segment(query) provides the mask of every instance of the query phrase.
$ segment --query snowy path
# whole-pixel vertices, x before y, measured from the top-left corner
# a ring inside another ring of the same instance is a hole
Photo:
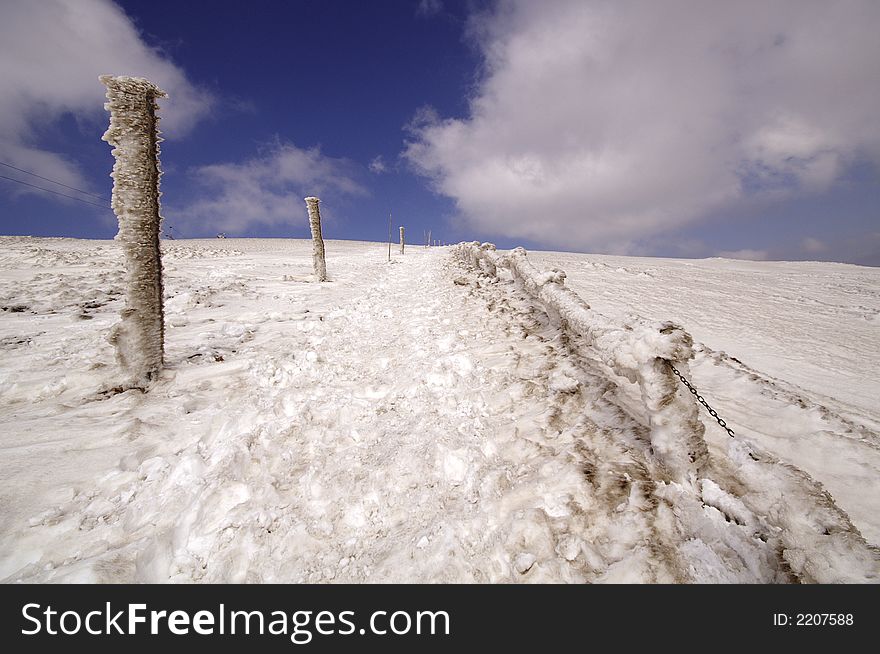
[[[121,307],[111,283],[118,258],[111,243],[88,249],[73,241],[5,244],[4,294],[28,309],[4,314],[3,333],[7,361],[0,384],[3,423],[16,428],[2,440],[0,579],[36,581],[480,581],[788,581],[823,577],[817,558],[847,579],[876,569],[876,561],[852,544],[852,525],[802,473],[769,462],[732,464],[719,449],[713,484],[703,489],[703,502],[680,496],[653,459],[631,393],[598,366],[574,353],[548,318],[511,285],[463,270],[444,250],[415,248],[388,265],[379,246],[328,242],[328,284],[308,281],[308,244],[295,241],[166,242],[167,370],[151,393],[98,394],[113,385],[112,352],[101,336]],[[832,544],[785,541],[784,519],[773,512],[782,500],[798,507],[804,523],[820,519],[841,536]],[[37,264],[56,267],[51,279],[22,272]]]

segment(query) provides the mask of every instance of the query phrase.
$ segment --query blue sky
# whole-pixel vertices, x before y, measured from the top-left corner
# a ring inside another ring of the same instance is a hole
[[[102,196],[110,196],[111,149],[100,138],[107,124],[98,73],[147,76],[170,93],[163,103],[163,211],[167,228],[181,236],[307,236],[304,195],[321,196],[326,237],[380,240],[386,235],[389,209],[417,243],[428,228],[445,241],[480,239],[527,247],[660,256],[822,259],[880,265],[880,153],[878,3],[725,3],[686,3],[485,0],[225,2],[63,0],[9,0],[0,7],[0,56],[12,65],[0,67],[0,161]],[[116,230],[113,212],[0,179],[0,233],[111,239]],[[1,175],[102,202],[2,165]]]

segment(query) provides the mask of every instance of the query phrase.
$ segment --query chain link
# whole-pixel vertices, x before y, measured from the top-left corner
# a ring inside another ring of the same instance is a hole
[[[711,416],[716,419],[716,420],[721,427],[725,429],[730,437],[734,437],[735,433],[733,430],[728,427],[726,423],[698,392],[694,386],[670,363],[670,367],[673,372],[679,379],[689,390],[696,398],[699,403],[703,405]]]

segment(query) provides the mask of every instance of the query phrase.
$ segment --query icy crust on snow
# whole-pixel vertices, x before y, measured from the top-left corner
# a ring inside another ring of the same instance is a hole
[[[111,145],[115,162],[111,176],[113,180],[112,207],[118,219],[119,229],[116,239],[122,246],[126,261],[125,272],[127,303],[109,337],[116,349],[117,361],[129,376],[131,385],[142,386],[155,377],[163,364],[164,320],[162,302],[163,286],[159,239],[161,221],[159,183],[162,172],[159,162],[160,144],[156,98],[165,97],[165,93],[149,81],[141,78],[103,75],[98,78],[107,88],[108,101],[104,106],[110,113],[110,124],[102,138]]]
[[[758,576],[772,564],[760,550],[750,546],[756,539],[777,549],[782,558],[784,571],[804,583],[877,583],[880,578],[880,552],[869,545],[827,492],[804,472],[777,459],[750,443],[733,439],[728,442],[726,457],[710,472],[716,479],[700,479],[699,495],[673,482],[657,484],[656,495],[669,502],[683,532],[693,536],[682,545],[687,557],[698,562],[698,567],[715,572],[705,581],[734,582],[737,577],[717,564],[717,555],[726,548],[733,549],[749,572]]]
[[[846,514],[835,503],[830,494],[804,472],[779,460],[749,442],[732,440],[728,443],[728,456],[735,468],[736,479],[748,490],[746,498],[776,531],[783,546],[783,555],[790,568],[803,580],[818,583],[877,583],[880,579],[880,558],[877,548],[869,546]]]
[[[313,263],[314,273],[317,281],[322,282],[327,280],[325,253],[324,244],[322,236],[320,212],[319,207],[320,199],[313,196],[305,198],[308,212],[309,221],[313,244]]]
[[[541,303],[569,334],[582,340],[592,353],[617,374],[639,385],[651,430],[651,443],[675,479],[692,483],[703,472],[708,452],[703,436],[704,428],[698,417],[697,408],[689,398],[680,394],[678,382],[668,365],[673,364],[684,374],[688,374],[687,361],[693,357],[692,339],[686,331],[670,322],[650,323],[633,316],[624,324],[616,324],[591,309],[586,302],[564,284],[566,274],[559,270],[540,272],[529,262],[525,249],[517,248],[505,255],[497,253],[494,244],[460,243],[455,249],[457,256],[492,275],[497,275],[498,268],[507,269],[526,292]]]

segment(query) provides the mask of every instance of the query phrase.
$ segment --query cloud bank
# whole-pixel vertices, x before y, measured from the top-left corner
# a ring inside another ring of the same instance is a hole
[[[182,70],[159,51],[147,45],[130,19],[119,7],[106,0],[4,0],[0,7],[0,153],[5,161],[73,186],[89,188],[75,164],[56,153],[39,147],[39,134],[66,114],[100,120],[103,114],[104,88],[96,79],[100,73],[147,77],[170,95],[161,102],[162,131],[169,136],[180,136],[188,131],[209,112],[214,102],[212,95],[194,85]]]
[[[186,224],[186,236],[225,232],[232,236],[241,234],[252,227],[286,225],[306,226],[304,197],[330,195],[339,198],[361,197],[369,193],[357,179],[363,175],[363,167],[348,160],[329,157],[322,154],[319,148],[302,149],[293,144],[278,141],[270,145],[257,156],[242,163],[213,164],[196,168],[191,173],[195,186],[192,191],[196,199],[183,207],[170,206],[164,213],[171,225]],[[322,206],[322,218],[333,220],[333,202]]]
[[[747,198],[819,191],[829,188],[854,162],[880,162],[880,65],[880,43],[875,30],[880,21],[880,2],[854,0],[834,3],[806,0],[722,2],[613,2],[508,0],[472,21],[471,32],[484,57],[485,71],[465,118],[442,118],[428,110],[421,111],[410,126],[411,138],[403,155],[444,194],[454,199],[464,226],[481,233],[531,239],[541,244],[628,252],[650,237],[696,222]]]

